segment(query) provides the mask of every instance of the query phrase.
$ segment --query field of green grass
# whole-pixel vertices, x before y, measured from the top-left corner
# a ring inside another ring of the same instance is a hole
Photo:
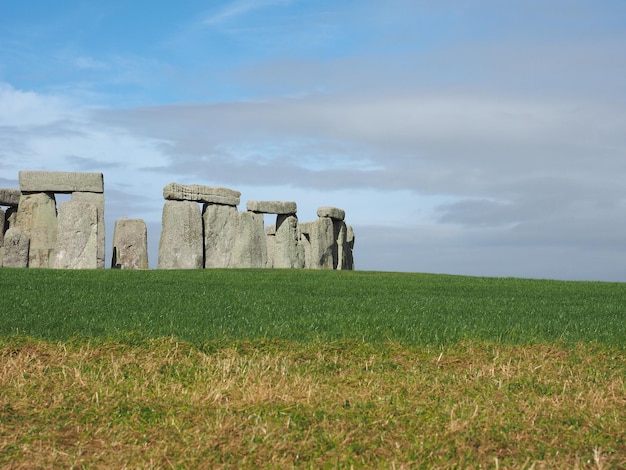
[[[626,468],[626,284],[466,277],[425,274],[280,270],[121,271],[70,271],[0,268],[0,468]]]
[[[350,339],[371,342],[394,341],[409,345],[437,345],[468,339],[523,344],[534,342],[596,342],[617,347],[626,345],[626,283],[574,282],[487,278],[402,273],[346,272],[296,270],[254,270],[124,271],[19,270],[3,269],[0,273],[0,336],[25,335],[56,341],[78,337],[118,339],[167,337],[172,336],[200,347],[206,342],[268,338],[299,342],[317,340],[330,341]]]

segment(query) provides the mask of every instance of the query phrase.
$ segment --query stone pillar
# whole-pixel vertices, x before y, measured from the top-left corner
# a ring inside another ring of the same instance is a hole
[[[355,237],[353,227],[347,224],[347,232],[346,243],[347,241],[346,249],[347,247],[346,256],[346,265],[345,269],[350,270],[354,270],[355,268],[354,264],[353,251],[355,241]]]
[[[262,214],[247,211],[239,213],[238,218],[237,230],[233,252],[234,260],[234,266],[238,268],[265,268],[267,263],[267,246],[264,228],[264,218]]]
[[[203,208],[204,238],[205,268],[230,268],[235,267],[234,248],[238,227],[238,212],[236,207],[222,204],[206,203]]]
[[[304,228],[304,233],[301,228],[301,238],[306,251],[308,244],[308,252],[306,266],[309,269],[328,269],[330,270],[335,268],[335,256],[336,246],[332,219],[325,217],[321,217],[314,222],[303,224]]]
[[[3,267],[25,268],[28,267],[29,257],[29,249],[30,241],[28,235],[23,231],[17,227],[12,227],[5,233],[4,244]]]
[[[16,226],[25,232],[26,236],[30,239],[29,258],[28,267],[46,268],[50,267],[57,238],[57,227],[56,204],[55,198],[53,193],[45,192],[40,193],[23,193],[19,203],[16,221]]]
[[[277,216],[275,242],[273,264],[274,268],[304,268],[304,249],[299,243],[298,218],[294,215],[287,215],[281,214]]]
[[[4,248],[4,242],[5,222],[5,212],[4,210],[0,208],[0,268],[3,264]]]
[[[141,219],[129,219],[125,218],[116,220],[114,230],[111,268],[118,269],[148,269],[147,228],[145,222]]]
[[[51,267],[59,269],[98,269],[98,247],[99,243],[98,232],[98,211],[96,205],[72,201],[60,203],[58,218],[58,230],[57,241],[54,253],[54,260]]]
[[[97,250],[97,267],[101,269],[105,268],[105,200],[104,193],[80,192],[73,192],[71,200],[76,202],[92,204],[97,208],[97,237],[98,241]]]
[[[273,261],[275,249],[275,244],[276,226],[273,224],[267,226],[265,230],[266,232],[266,239],[267,257],[266,268],[273,268]]]
[[[200,269],[204,266],[202,217],[199,206],[195,201],[166,200],[163,208],[162,221],[162,229],[158,254],[158,269]]]

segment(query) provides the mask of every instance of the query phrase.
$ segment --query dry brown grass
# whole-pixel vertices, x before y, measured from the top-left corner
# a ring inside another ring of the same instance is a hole
[[[303,344],[267,342],[243,343],[205,353],[169,338],[138,346],[110,343],[53,344],[32,340],[16,339],[0,342],[0,465],[4,468],[32,468],[307,467],[438,468],[461,467],[490,468],[626,468],[626,363],[621,350],[583,344],[576,348],[554,345],[512,346],[478,343],[461,344],[435,350],[408,348],[396,344],[374,345],[365,343]]]

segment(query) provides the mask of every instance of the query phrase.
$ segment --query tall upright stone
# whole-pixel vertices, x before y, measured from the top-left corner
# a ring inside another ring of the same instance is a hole
[[[115,269],[148,269],[147,228],[145,222],[141,219],[131,219],[125,218],[116,220],[114,230],[112,256],[112,262],[111,267]]]
[[[203,267],[203,241],[202,218],[199,205],[195,202],[189,201],[166,200],[163,208],[162,219],[162,228],[158,254],[158,269],[199,269]]]
[[[266,241],[267,257],[266,268],[273,268],[273,263],[275,248],[275,242],[276,228],[275,224],[271,224],[265,228],[266,236]]]
[[[54,253],[54,260],[51,267],[59,269],[98,269],[98,211],[96,205],[72,201],[60,203],[58,217],[58,228],[57,241]]]
[[[352,226],[347,225],[347,230],[346,243],[347,241],[346,249],[347,247],[346,256],[346,264],[345,269],[350,270],[355,270],[353,252],[355,241],[355,236],[354,231]]]
[[[0,267],[1,267],[3,263],[4,249],[4,243],[5,221],[5,211],[0,208]]]
[[[2,267],[24,268],[28,267],[29,255],[29,250],[30,240],[27,234],[18,227],[11,227],[5,234],[3,252],[4,252]]]
[[[304,249],[299,243],[298,218],[294,215],[282,215],[277,215],[273,265],[276,268],[304,268]]]
[[[267,246],[264,228],[264,219],[263,214],[251,212],[240,212],[238,216],[237,231],[233,251],[234,263],[234,267],[241,268],[265,268],[267,263]]]
[[[57,238],[57,224],[56,203],[54,193],[23,193],[19,203],[16,221],[16,226],[25,232],[30,241],[29,256],[28,267],[45,268],[50,267]]]
[[[335,239],[336,249],[335,269],[340,270],[347,270],[347,254],[348,250],[347,243],[347,228],[345,223],[343,220],[333,219],[333,230]]]
[[[91,204],[97,208],[97,216],[98,220],[97,229],[97,236],[98,240],[97,251],[97,267],[101,269],[105,268],[105,200],[104,193],[84,192],[73,192],[71,200],[77,202]]]
[[[326,269],[333,270],[336,266],[335,260],[336,247],[333,222],[331,218],[325,217],[319,217],[316,221],[302,224],[301,233],[301,238],[306,251],[306,260],[305,267],[309,269]]]
[[[234,247],[238,229],[238,212],[235,206],[211,203],[205,203],[203,209],[204,236],[205,268],[230,268],[235,267]]]

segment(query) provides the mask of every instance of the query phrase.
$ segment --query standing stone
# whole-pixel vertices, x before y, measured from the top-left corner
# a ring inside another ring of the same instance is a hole
[[[315,222],[311,222],[305,225],[306,233],[303,233],[303,238],[305,238],[309,245],[309,251],[307,268],[312,269],[326,269],[330,270],[335,268],[336,264],[334,261],[336,248],[333,223],[332,219],[325,217],[320,217]]]
[[[50,267],[53,256],[52,256],[57,240],[57,226],[56,203],[55,198],[53,193],[30,193],[21,195],[16,220],[16,226],[23,230],[30,240],[29,257],[28,267],[45,268]]]
[[[334,259],[334,267],[338,270],[343,270],[347,269],[347,230],[345,222],[343,220],[333,219],[333,229],[335,240],[336,251],[333,253],[337,255]]]
[[[1,267],[3,263],[4,249],[4,243],[5,221],[5,211],[1,209],[0,210],[0,267]]]
[[[30,241],[28,235],[20,229],[16,227],[12,227],[5,233],[3,262],[2,266],[7,267],[20,268],[24,268],[28,267]]]
[[[235,262],[233,254],[235,242],[237,234],[238,218],[238,212],[236,207],[227,205],[207,203],[203,209],[204,235],[205,268],[230,268],[235,266]]]
[[[58,231],[57,242],[54,254],[54,260],[51,267],[59,269],[96,269],[98,265],[98,211],[96,205],[72,201],[60,203],[58,218]]]
[[[158,269],[199,269],[203,267],[203,241],[202,218],[198,204],[191,201],[181,201],[167,200],[164,205],[162,216],[162,229],[158,254]]]
[[[308,222],[302,223],[302,221],[299,225],[300,236],[299,243],[302,246],[304,254],[304,269],[311,269],[311,254],[311,231],[314,229],[312,228],[313,222]]]
[[[277,215],[273,266],[276,268],[304,268],[304,252],[303,248],[298,242],[299,238],[298,227],[298,218],[294,215],[281,215]]]
[[[346,239],[347,245],[347,254],[346,259],[347,257],[346,269],[350,270],[354,270],[354,265],[353,250],[355,241],[355,237],[353,227],[347,224],[347,235]]]
[[[267,257],[266,268],[273,268],[273,263],[275,248],[275,244],[276,226],[273,224],[267,226],[265,230],[266,232],[266,239]]]
[[[234,266],[238,268],[265,268],[267,261],[267,246],[264,228],[264,219],[263,214],[251,212],[240,212],[238,216],[237,233],[233,252],[234,262]]]
[[[141,219],[125,219],[116,220],[114,228],[112,262],[111,267],[115,269],[148,269],[147,230],[145,222]]]
[[[98,222],[97,231],[98,235],[97,258],[97,267],[102,270],[105,266],[105,202],[104,193],[80,192],[74,192],[72,195],[72,201],[83,203],[92,204],[97,208],[98,218]]]
[[[69,172],[28,171],[19,171],[19,178],[20,190],[23,192],[45,192],[62,193],[85,192],[104,193],[103,173]]]

